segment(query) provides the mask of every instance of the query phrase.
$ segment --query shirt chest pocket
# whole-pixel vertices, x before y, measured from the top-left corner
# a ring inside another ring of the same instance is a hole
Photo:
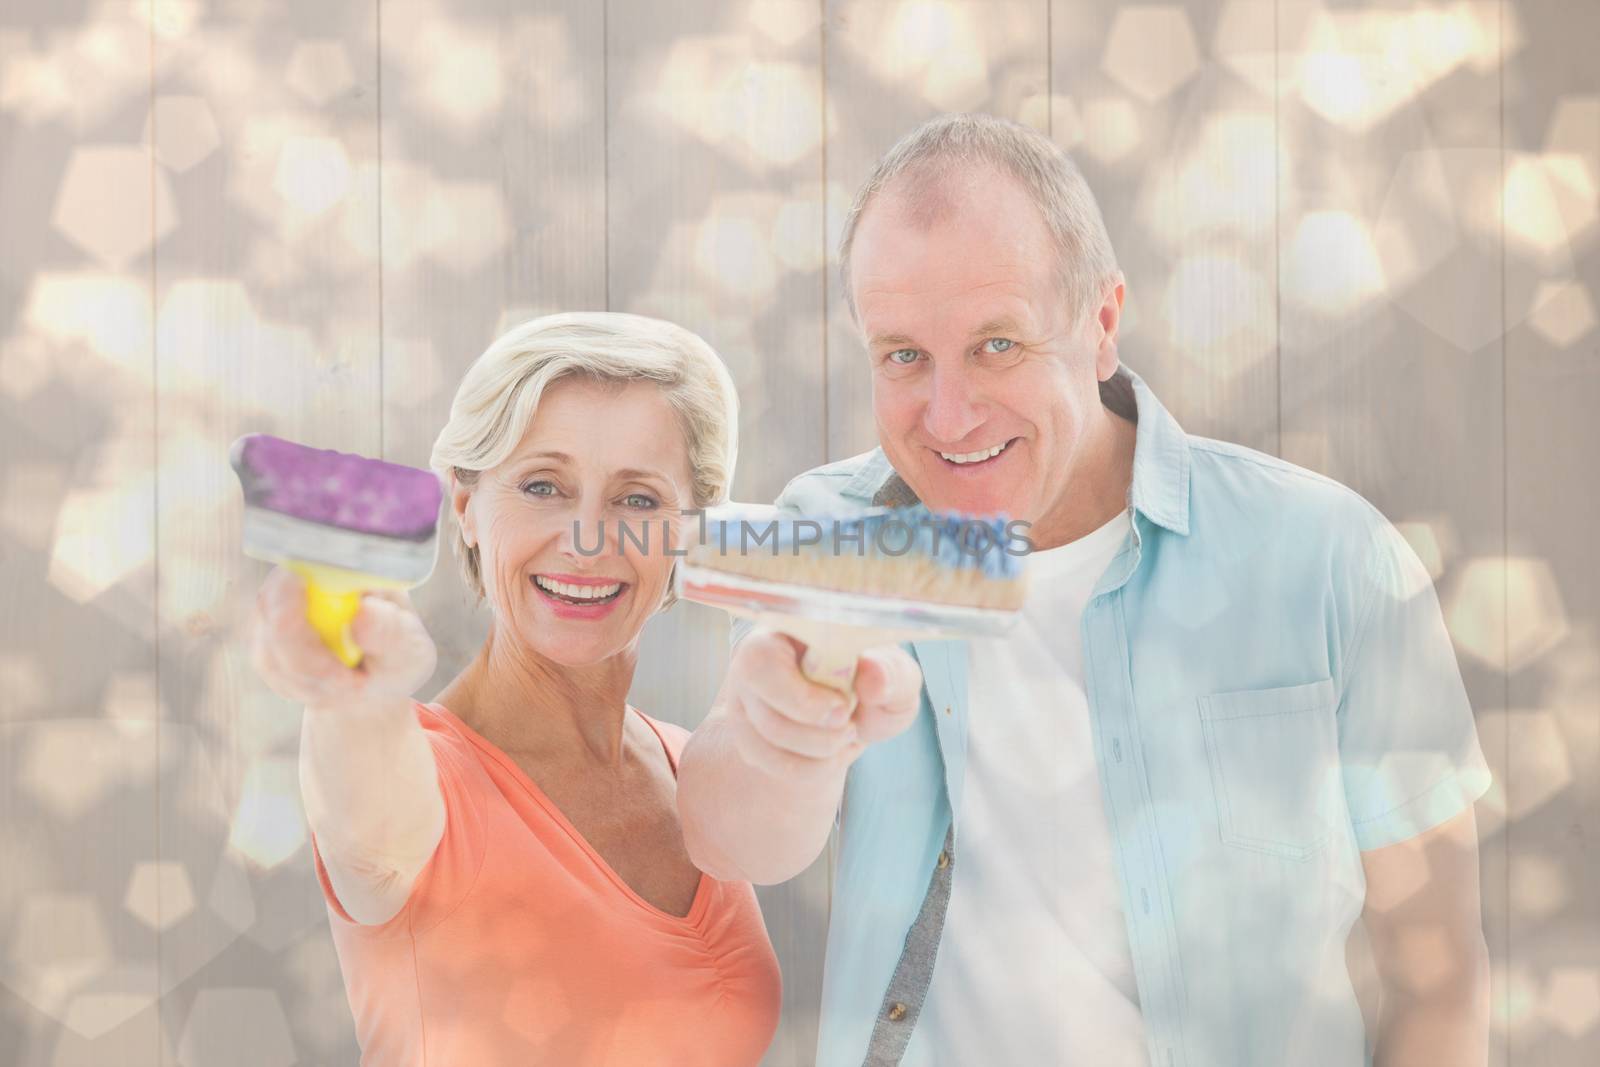
[[[1222,841],[1231,846],[1302,861],[1318,853],[1330,840],[1342,807],[1342,783],[1338,754],[1335,688],[1330,678],[1305,685],[1214,694],[1199,698],[1199,714],[1207,752]]]

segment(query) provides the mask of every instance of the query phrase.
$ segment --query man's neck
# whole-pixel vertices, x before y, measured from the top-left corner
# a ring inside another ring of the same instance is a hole
[[[1136,424],[1102,406],[1103,419],[1093,444],[1080,459],[1079,470],[1075,471],[1062,498],[1027,531],[1034,551],[1041,551],[1070,543],[1098,529],[1128,507],[1137,432]]]

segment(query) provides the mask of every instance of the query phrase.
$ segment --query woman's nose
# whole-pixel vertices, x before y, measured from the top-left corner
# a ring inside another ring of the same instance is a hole
[[[561,533],[558,548],[569,559],[591,559],[615,551],[617,534],[614,521],[607,516],[602,500],[595,496],[586,496],[570,511],[570,521]]]

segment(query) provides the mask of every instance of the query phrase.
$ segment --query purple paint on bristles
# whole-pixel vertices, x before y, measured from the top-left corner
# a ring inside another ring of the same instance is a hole
[[[240,440],[233,463],[239,474],[247,504],[305,520],[352,531],[422,541],[434,534],[443,491],[437,477],[429,471],[331,450],[316,449],[265,434],[251,434]]]

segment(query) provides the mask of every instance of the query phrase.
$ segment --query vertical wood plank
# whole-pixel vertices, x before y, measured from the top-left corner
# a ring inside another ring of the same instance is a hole
[[[152,204],[168,190],[141,135],[150,105],[150,30],[144,4],[65,8],[43,0],[17,0],[0,11],[0,387],[0,922],[0,1061],[38,1067],[76,1056],[154,1065],[162,1042],[157,1011],[158,900],[138,872],[152,872],[157,858],[154,733],[111,717],[153,718],[156,653],[154,396],[151,356],[151,251],[158,237]]]
[[[933,3],[892,0],[827,0],[826,47],[826,92],[830,120],[826,163],[828,208],[827,363],[828,459],[838,460],[876,447],[869,372],[859,331],[851,321],[838,280],[837,249],[844,217],[857,190],[879,157],[920,123],[945,112],[983,111],[1048,129],[1048,3],[1044,0],[939,0]]]
[[[728,4],[694,0],[650,9],[613,3],[607,31],[608,218],[609,292],[612,309],[664,317],[698,333],[720,353],[739,389],[741,450],[733,492],[734,499],[767,502],[795,475],[824,461],[823,362],[824,209],[820,7],[813,3]],[[765,1063],[787,1067],[813,1063],[830,879],[826,855],[786,885],[758,889],[764,917],[784,974],[783,1018]],[[692,728],[711,705],[726,665],[726,616],[685,603],[648,625],[632,700],[652,713]]]
[[[1505,598],[1495,575],[1504,561],[1504,459],[1500,242],[1500,37],[1495,5],[1372,4],[1328,9],[1304,0],[1280,0],[1277,6],[1277,60],[1282,80],[1279,133],[1286,167],[1279,180],[1282,445],[1284,458],[1327,474],[1367,496],[1429,558],[1496,782],[1504,784],[1505,764],[1495,725],[1506,701],[1504,664]],[[1492,798],[1479,806],[1485,926],[1498,982],[1507,966],[1503,805]]]
[[[162,722],[161,855],[187,878],[194,905],[163,932],[160,973],[164,1012],[175,1046],[164,1062],[266,1063],[289,1049],[297,1059],[350,1062],[357,1057],[347,1006],[301,990],[293,961],[327,935],[326,917],[307,851],[296,771],[300,710],[269,693],[249,665],[247,622],[266,566],[241,554],[242,493],[226,458],[232,439],[259,430],[322,447],[373,455],[380,449],[378,253],[361,239],[377,216],[376,188],[369,180],[377,155],[376,0],[333,4],[296,0],[270,7],[158,5],[155,94],[155,151],[174,188],[170,203],[157,202],[157,231],[171,230],[157,257],[156,355],[159,397],[159,534]]]
[[[1275,119],[1277,89],[1272,60],[1272,0],[1195,0],[1173,5],[1104,5],[1081,0],[1051,0],[1051,95],[1047,103],[1052,136],[1073,155],[1099,202],[1128,285],[1120,355],[1144,378],[1187,431],[1278,452],[1276,192],[1281,169]]]
[[[1519,0],[1504,8],[1510,47],[1505,70],[1506,470],[1507,485],[1506,649],[1509,695],[1507,722],[1508,963],[1516,979],[1507,1011],[1508,1062],[1541,1067],[1576,1067],[1600,1060],[1600,864],[1591,843],[1600,833],[1600,583],[1593,560],[1594,531],[1600,527],[1600,495],[1593,490],[1592,458],[1600,454],[1600,331],[1595,327],[1600,283],[1600,80],[1591,43],[1600,39],[1600,6]]]
[[[427,468],[433,442],[448,417],[450,403],[466,369],[505,328],[543,313],[605,308],[605,136],[603,5],[579,0],[545,0],[514,5],[478,0],[443,5],[426,0],[383,0],[382,228],[366,237],[383,255],[383,455],[394,461]],[[436,574],[412,595],[439,649],[439,668],[424,692],[437,692],[475,656],[488,633],[489,612],[468,594],[448,545],[454,529],[446,517]]]

